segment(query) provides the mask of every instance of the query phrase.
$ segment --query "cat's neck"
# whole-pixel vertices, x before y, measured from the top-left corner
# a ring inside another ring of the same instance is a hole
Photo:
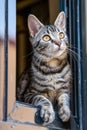
[[[54,58],[50,60],[47,64],[48,66],[54,68],[62,65],[63,64],[68,64],[67,59],[62,60],[56,59],[58,58]]]

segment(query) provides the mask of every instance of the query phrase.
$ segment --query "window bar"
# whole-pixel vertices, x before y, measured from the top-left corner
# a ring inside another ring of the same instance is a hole
[[[82,65],[81,58],[82,60],[81,51],[81,0],[77,0],[77,6],[78,4],[77,9],[77,39],[78,53],[78,60],[79,58],[78,63],[78,89],[79,103],[79,116],[80,130],[83,130],[82,117]]]
[[[73,40],[72,42],[73,36],[73,31],[71,30],[73,30],[72,17],[72,0],[69,0],[68,3],[68,33],[69,39],[70,47],[72,50],[72,46]],[[74,91],[72,91],[71,100],[72,103],[71,103],[72,115],[72,119],[73,117],[74,109],[75,105],[73,106],[72,104],[76,104],[75,103],[75,99],[73,99],[74,93]],[[72,69],[73,67],[73,62],[72,57],[72,53],[70,51],[70,62]]]
[[[71,3],[72,7],[71,5],[72,8],[70,9],[72,12],[72,17],[71,15],[72,21],[72,42],[74,47],[78,49],[73,50],[77,53],[77,55],[78,59],[76,63],[74,60],[73,64],[74,68],[74,74],[73,72],[74,80],[74,86],[75,102],[75,116],[77,119],[77,125],[79,122],[79,130],[83,130],[82,127],[82,92],[81,94],[82,90],[81,92],[82,88],[82,70],[81,55],[81,4],[80,6],[81,2],[80,0],[70,0],[72,1]]]
[[[77,86],[76,88],[77,84],[77,78],[76,80],[77,76],[77,72],[76,74],[77,66],[77,60],[76,62],[73,56],[72,57],[72,53],[70,50],[69,54],[70,52],[70,62],[72,69],[73,82],[73,86],[71,96],[71,112],[72,110],[71,117],[71,121],[72,129],[76,129],[77,130],[78,128],[77,116],[78,118],[77,114],[78,112],[77,105],[78,107],[77,102]],[[67,28],[68,32],[67,30],[68,33],[70,46],[70,49],[76,51],[75,48],[72,48],[76,46],[76,19],[75,10],[77,5],[76,4],[74,0],[68,0],[67,3],[68,16],[67,23],[68,23],[67,26],[68,26]]]
[[[4,86],[4,109],[3,107],[4,110],[4,114],[3,112],[4,116],[3,120],[6,121],[7,119],[7,95],[8,81],[8,0],[5,0],[5,49],[4,47],[5,51],[5,70],[4,74],[5,72]]]
[[[81,1],[81,27],[82,31],[81,29],[81,34],[82,38],[81,36],[82,46],[82,72],[83,76],[82,74],[83,78],[83,82],[82,95],[83,99],[82,97],[82,103],[83,103],[82,107],[83,115],[82,114],[83,118],[83,130],[87,130],[87,122],[86,124],[87,118],[87,113],[86,115],[87,111],[87,48],[86,50],[87,46],[87,1],[85,0],[83,1]]]
[[[78,117],[78,106],[77,103],[78,105],[77,101],[78,103],[78,98],[77,93],[78,95],[77,85],[78,87],[77,79],[78,81],[78,77],[77,70],[78,72],[77,64],[78,60],[77,55],[74,55],[73,66],[74,70],[73,68],[73,90],[74,96],[73,94],[74,98],[74,113],[73,113],[76,118]],[[72,21],[72,43],[73,47],[76,47],[73,49],[77,54],[77,48],[78,50],[77,43],[77,15],[76,15],[77,1],[75,0],[71,0],[72,2],[71,1],[72,11],[71,9],[72,13],[71,19]]]
[[[69,36],[69,40],[71,48],[72,49],[77,53],[78,56],[77,47],[78,49],[77,44],[77,32],[78,34],[77,29],[77,17],[76,13],[77,9],[76,11],[77,5],[77,1],[75,0],[70,0],[68,4],[69,6],[68,10],[69,18],[68,17],[69,21],[68,19],[69,25],[68,24],[69,28],[68,26]],[[70,58],[71,56],[70,62],[72,67],[73,77],[73,84],[72,99],[72,105],[71,103],[72,109],[72,117],[73,115],[74,119],[77,119],[78,117],[78,104],[77,106],[78,102],[78,90],[77,88],[78,84],[77,82],[78,78],[78,73],[77,75],[78,68],[77,66],[78,62],[77,64],[78,60],[76,58],[78,57],[74,55],[74,57],[72,57],[72,52],[70,52]]]
[[[66,4],[66,0],[60,0],[59,4],[60,2],[60,11],[62,11],[67,12],[67,9],[66,6],[67,8]]]

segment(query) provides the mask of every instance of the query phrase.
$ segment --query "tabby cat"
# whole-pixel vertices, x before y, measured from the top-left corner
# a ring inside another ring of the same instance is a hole
[[[54,106],[55,107],[56,105],[58,112],[58,114],[60,118],[63,122],[67,122],[70,118],[70,103],[71,83],[71,69],[67,59],[68,55],[68,40],[66,32],[66,19],[65,14],[64,12],[60,12],[57,18],[54,23],[54,25],[44,25],[33,15],[29,15],[28,20],[28,25],[30,37],[30,41],[32,45],[33,49],[33,54],[31,68],[31,74],[29,77],[29,70],[26,70],[22,75],[20,79],[19,83],[17,87],[17,100],[26,102],[27,103],[32,104],[35,106],[40,106],[40,117],[41,117],[43,121],[43,125],[45,125],[53,122],[55,118]]]

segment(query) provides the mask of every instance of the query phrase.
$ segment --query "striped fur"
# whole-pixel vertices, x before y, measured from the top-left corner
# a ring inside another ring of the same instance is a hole
[[[61,120],[65,122],[69,120],[70,116],[70,103],[71,83],[71,69],[67,59],[68,53],[68,48],[67,43],[68,45],[68,39],[66,33],[66,25],[65,16],[64,12],[61,12],[58,16],[54,24],[55,25],[48,25],[44,26],[35,16],[31,15],[29,16],[28,20],[28,24],[30,35],[30,40],[32,44],[33,48],[33,54],[31,68],[31,73],[29,78],[29,70],[25,71],[22,75],[20,79],[19,84],[17,87],[17,100],[27,102],[25,103],[30,103],[36,106],[40,106],[41,107],[40,116],[41,117],[43,121],[43,125],[49,124],[50,123],[54,121],[55,117],[54,107],[57,105],[58,113]],[[44,41],[44,36],[47,41]]]

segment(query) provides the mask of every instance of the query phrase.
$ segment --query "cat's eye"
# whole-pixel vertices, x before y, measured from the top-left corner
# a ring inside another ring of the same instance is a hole
[[[64,33],[62,32],[59,33],[59,38],[62,39],[65,37]]]
[[[51,39],[49,35],[45,35],[41,38],[46,42],[49,41]]]

